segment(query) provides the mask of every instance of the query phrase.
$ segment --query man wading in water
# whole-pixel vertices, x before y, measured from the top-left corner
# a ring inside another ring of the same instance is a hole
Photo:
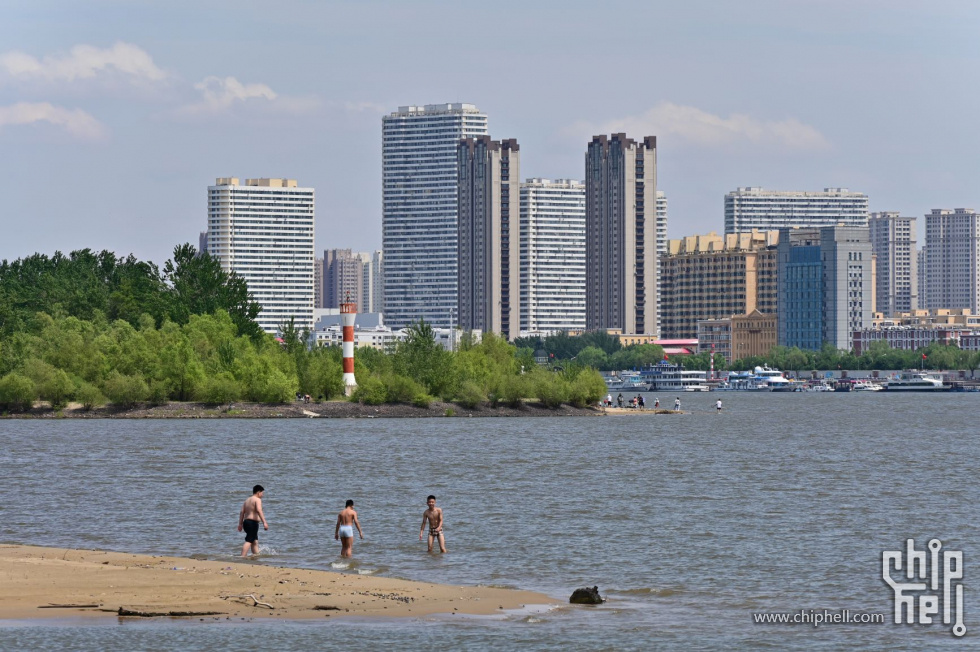
[[[427,504],[428,508],[423,514],[423,518],[419,536],[419,540],[422,540],[427,521],[429,526],[428,545],[428,552],[432,553],[433,547],[434,539],[438,538],[441,553],[446,553],[445,540],[443,530],[443,512],[441,508],[436,507],[436,497],[430,494],[427,498]]]
[[[353,528],[355,525],[362,541],[364,539],[362,530],[358,520],[357,512],[352,508],[354,504],[353,500],[347,500],[344,508],[338,515],[335,533],[335,539],[339,539],[342,544],[341,557],[352,557],[353,545]]]
[[[258,534],[258,528],[260,520],[266,532],[269,528],[262,509],[262,498],[264,494],[264,488],[260,485],[254,485],[253,490],[253,495],[246,499],[241,510],[237,530],[246,534],[245,542],[243,546],[241,556],[246,557],[250,547],[253,555],[259,555]]]

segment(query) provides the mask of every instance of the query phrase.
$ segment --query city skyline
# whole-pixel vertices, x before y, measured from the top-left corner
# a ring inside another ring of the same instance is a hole
[[[202,188],[229,169],[250,177],[299,178],[318,191],[316,250],[341,247],[367,252],[381,248],[381,148],[377,132],[381,117],[408,103],[469,102],[489,115],[489,133],[516,137],[522,145],[522,177],[582,179],[582,155],[592,136],[618,132],[659,136],[659,185],[671,198],[670,238],[722,229],[724,194],[744,185],[805,192],[833,186],[857,189],[869,196],[869,209],[919,217],[935,209],[978,205],[973,154],[980,140],[967,109],[972,90],[962,82],[976,77],[980,61],[967,45],[980,20],[980,10],[966,3],[831,3],[719,2],[707,16],[701,8],[658,3],[599,7],[573,2],[555,8],[504,3],[494,7],[450,7],[447,3],[285,4],[275,12],[218,2],[191,10],[152,1],[128,8],[124,16],[112,2],[8,6],[0,25],[0,163],[5,236],[0,243],[0,259],[84,248],[106,249],[163,264],[178,243],[195,242],[201,221]],[[597,54],[568,36],[625,24],[644,25],[657,35],[645,56],[658,83],[636,88],[615,53]],[[508,38],[474,46],[458,23],[501,30]],[[407,69],[389,65],[404,54],[414,63]],[[586,78],[600,78],[600,86],[579,83]],[[517,92],[489,92],[495,86]],[[940,36],[942,49],[929,43]]]

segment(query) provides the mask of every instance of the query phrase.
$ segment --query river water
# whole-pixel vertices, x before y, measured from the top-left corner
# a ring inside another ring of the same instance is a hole
[[[235,625],[192,622],[0,622],[0,649],[213,650],[255,646],[284,651],[318,649],[337,641],[370,649],[480,649],[494,647],[531,650],[573,646],[577,649],[916,649],[966,645],[980,633],[974,564],[980,508],[980,394],[765,394],[729,392],[681,395],[685,414],[594,418],[460,418],[327,420],[0,420],[1,542],[231,559],[241,548],[237,510],[255,482],[264,484],[270,532],[260,532],[264,563],[326,569],[340,566],[332,524],[345,499],[354,498],[368,540],[355,542],[354,572],[459,584],[487,584],[536,590],[555,597],[553,606],[496,618],[435,617],[379,621],[255,622]],[[891,623],[894,593],[881,579],[882,550],[901,550],[910,536],[918,549],[937,537],[945,550],[964,551],[966,640],[952,637],[949,625],[898,625]],[[765,625],[753,623],[752,613],[812,610],[885,613],[886,624]],[[436,494],[445,514],[448,556],[427,555],[417,535],[428,493]],[[565,605],[573,588],[597,585],[609,601],[599,608]],[[725,402],[721,414],[713,408],[718,396]]]

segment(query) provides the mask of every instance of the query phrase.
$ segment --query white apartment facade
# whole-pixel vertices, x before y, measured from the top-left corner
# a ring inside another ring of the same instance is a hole
[[[586,189],[584,182],[565,179],[553,180],[532,178],[521,184],[520,197],[520,331],[525,332],[554,332],[562,330],[584,330],[586,322],[586,241],[585,211]]]
[[[315,263],[314,240],[314,188],[297,187],[296,180],[275,178],[247,179],[242,185],[237,178],[217,178],[215,185],[208,187],[208,219],[207,252],[218,260],[225,272],[233,272],[246,281],[251,296],[262,308],[256,320],[263,331],[276,334],[281,326],[293,318],[296,328],[312,328],[315,296],[314,277]]]
[[[873,253],[876,257],[876,311],[889,315],[911,311],[918,308],[918,266],[916,220],[912,217],[903,217],[897,212],[878,212],[870,214],[869,223],[870,237]]]
[[[487,116],[471,104],[454,103],[404,107],[382,118],[383,264],[384,313],[387,322],[396,330],[422,318],[433,326],[449,327],[458,299],[458,264],[457,145],[462,138],[483,136],[488,134]]]
[[[741,187],[725,195],[725,234],[749,232],[755,229],[762,231],[776,230],[784,228],[815,228],[840,225],[866,227],[868,223],[868,196],[862,193],[852,192],[845,188],[825,188],[823,192],[785,191],[766,190],[760,187]]]
[[[975,313],[980,312],[980,214],[969,208],[957,208],[953,210],[933,209],[926,217],[926,308],[967,308]]]

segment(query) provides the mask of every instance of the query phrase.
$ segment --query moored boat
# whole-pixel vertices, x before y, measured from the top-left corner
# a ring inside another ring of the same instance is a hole
[[[941,379],[931,374],[920,371],[904,371],[896,376],[890,377],[886,384],[887,391],[948,391],[952,389],[951,386],[945,385]]]

